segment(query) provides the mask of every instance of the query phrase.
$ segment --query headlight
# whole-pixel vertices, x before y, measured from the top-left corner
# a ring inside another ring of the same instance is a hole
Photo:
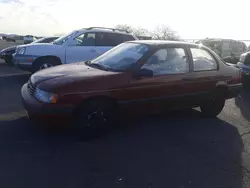
[[[52,103],[53,104],[57,102],[58,96],[58,95],[53,93],[47,92],[42,90],[37,87],[36,87],[34,96],[39,100],[42,102],[48,103]]]
[[[18,50],[18,54],[24,54],[26,49],[27,48],[21,48]]]

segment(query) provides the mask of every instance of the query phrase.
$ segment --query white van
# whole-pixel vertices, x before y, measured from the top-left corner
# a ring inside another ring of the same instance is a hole
[[[240,41],[229,39],[206,39],[198,41],[195,43],[200,43],[208,47],[214,51],[216,53],[225,61],[229,63],[235,64],[240,61],[239,60],[241,55],[242,54],[246,52],[247,52],[247,47],[245,43]]]

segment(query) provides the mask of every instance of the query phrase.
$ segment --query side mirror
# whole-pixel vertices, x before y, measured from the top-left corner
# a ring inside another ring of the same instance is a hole
[[[141,69],[139,70],[135,73],[135,77],[139,78],[144,77],[152,77],[153,75],[153,71],[151,70],[145,69]]]

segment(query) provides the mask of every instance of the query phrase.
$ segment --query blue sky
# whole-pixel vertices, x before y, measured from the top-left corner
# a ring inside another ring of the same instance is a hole
[[[66,33],[72,30],[92,26],[101,26],[112,27],[118,24],[128,24],[137,27],[142,27],[151,30],[158,25],[164,24],[168,25],[179,33],[182,38],[193,38],[218,37],[240,39],[250,39],[250,28],[247,20],[249,13],[250,1],[246,0],[229,1],[221,0],[167,0],[135,0],[93,0],[89,1],[77,0],[0,0],[0,32],[24,34],[45,35],[53,35],[59,33]]]

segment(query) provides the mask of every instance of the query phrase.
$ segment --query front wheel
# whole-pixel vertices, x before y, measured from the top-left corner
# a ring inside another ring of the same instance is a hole
[[[33,63],[33,67],[32,72],[34,73],[40,70],[46,69],[52,67],[59,65],[60,65],[60,63],[57,59],[51,58],[43,58],[39,59]]]
[[[212,97],[203,103],[200,107],[202,114],[206,117],[215,117],[219,114],[220,114],[224,107],[225,103],[225,98],[216,96],[214,96]]]
[[[102,134],[107,131],[112,119],[113,119],[114,110],[114,106],[111,102],[103,100],[99,100],[97,99],[88,102],[81,107],[77,109],[74,116],[73,125],[75,129],[80,135],[83,138],[90,138],[98,136]]]

